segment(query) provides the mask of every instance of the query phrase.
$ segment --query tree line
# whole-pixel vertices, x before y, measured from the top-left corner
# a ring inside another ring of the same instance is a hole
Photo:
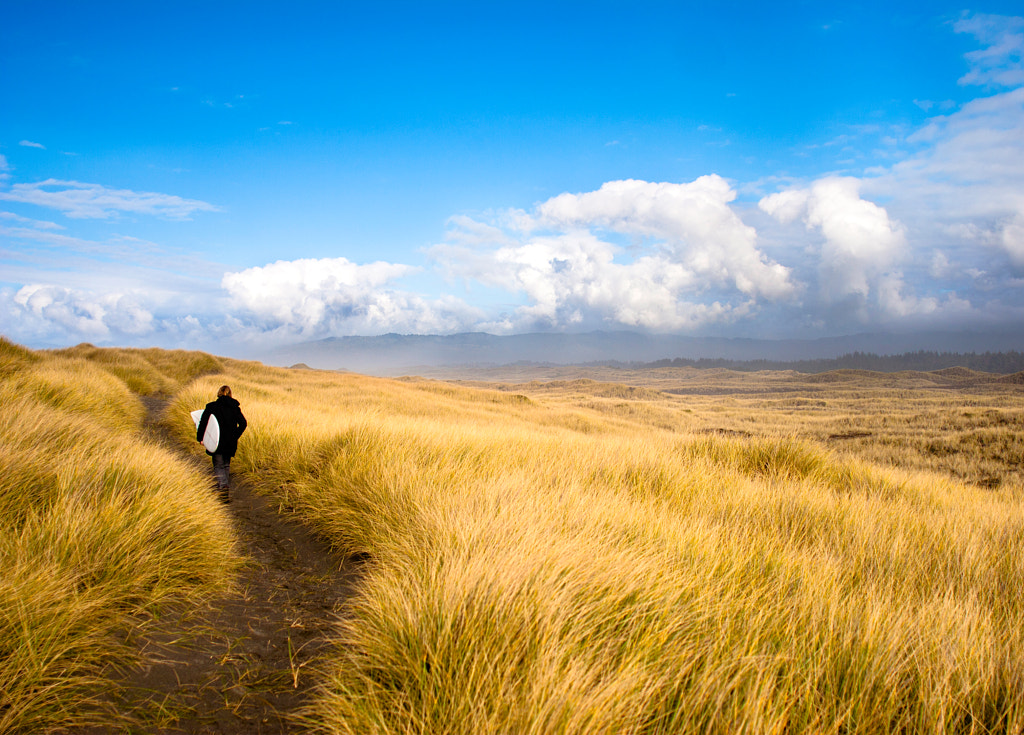
[[[881,355],[859,351],[848,353],[836,358],[787,361],[764,360],[737,360],[718,358],[705,358],[695,359],[681,358],[663,359],[651,362],[616,363],[617,366],[638,369],[674,367],[693,367],[702,369],[719,368],[751,372],[763,370],[792,370],[803,373],[818,373],[843,369],[854,369],[881,372],[920,371],[932,371],[955,367],[961,367],[976,371],[1000,374],[1008,374],[1024,371],[1024,353],[1017,351],[975,353],[921,351],[891,355]]]

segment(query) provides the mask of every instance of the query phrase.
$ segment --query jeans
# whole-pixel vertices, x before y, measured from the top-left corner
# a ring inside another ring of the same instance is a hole
[[[219,485],[223,489],[227,489],[229,485],[229,470],[231,458],[232,457],[216,453],[212,455],[213,469]]]

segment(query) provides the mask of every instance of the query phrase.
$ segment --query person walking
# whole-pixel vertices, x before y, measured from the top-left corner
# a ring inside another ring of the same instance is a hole
[[[207,404],[197,427],[197,442],[202,442],[210,416],[215,416],[221,433],[217,449],[212,452],[207,449],[207,454],[211,455],[214,472],[217,478],[220,498],[226,503],[230,503],[230,462],[237,450],[238,440],[247,427],[247,422],[240,408],[240,403],[232,397],[230,386],[224,385],[218,389],[216,400]]]

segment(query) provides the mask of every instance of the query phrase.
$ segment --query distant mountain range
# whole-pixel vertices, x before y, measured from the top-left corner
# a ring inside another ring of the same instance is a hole
[[[343,369],[367,374],[392,375],[413,373],[416,367],[460,366],[497,366],[522,363],[563,365],[645,363],[674,360],[765,361],[780,363],[827,360],[857,352],[875,355],[894,355],[923,351],[946,353],[1024,352],[1024,329],[1017,332],[921,333],[911,335],[865,334],[809,340],[769,340],[655,335],[632,332],[538,333],[500,336],[483,333],[466,333],[450,335],[409,335],[389,334],[372,337],[340,337],[300,343],[277,349],[264,359],[276,365],[304,364],[319,369]]]

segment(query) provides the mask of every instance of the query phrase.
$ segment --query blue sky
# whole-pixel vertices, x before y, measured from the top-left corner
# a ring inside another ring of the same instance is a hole
[[[631,330],[702,335],[810,338],[870,331],[1006,328],[1024,323],[1024,27],[1016,2],[967,6],[938,3],[621,3],[89,3],[5,2],[0,17],[0,333],[29,346],[93,343],[198,347],[226,354],[257,354],[280,344],[347,334]]]

